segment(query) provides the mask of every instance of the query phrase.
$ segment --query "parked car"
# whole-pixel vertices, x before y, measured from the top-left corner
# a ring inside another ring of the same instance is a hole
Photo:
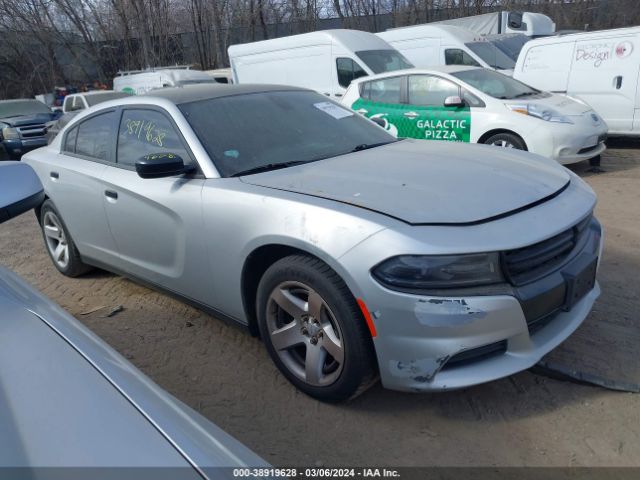
[[[46,135],[47,124],[51,123],[58,119],[60,114],[54,112],[40,101],[33,99],[20,99],[16,100],[0,100],[0,160],[19,160],[24,153],[47,144]]]
[[[379,122],[397,137],[479,143],[525,150],[568,164],[596,157],[604,151],[607,126],[587,104],[561,96],[540,91],[494,71],[474,67],[453,66],[428,69],[414,69],[369,77],[354,81],[341,102],[356,111]]]
[[[0,267],[0,365],[2,445],[0,452],[0,467],[13,478],[31,477],[34,469],[39,467],[37,478],[58,478],[59,472],[53,467],[119,467],[122,475],[126,470],[120,467],[174,468],[170,478],[235,478],[232,467],[265,467],[266,462],[216,426],[160,388],[79,322],[7,269]],[[17,162],[5,162],[0,165],[0,223],[42,204],[45,196],[41,183],[30,166]],[[146,469],[136,468],[136,477],[146,474]],[[85,473],[92,478],[94,471]]]
[[[81,111],[102,102],[114,99],[121,98],[131,95],[130,93],[104,90],[91,91],[67,95],[64,100],[62,108],[63,115],[60,119],[48,126],[47,131],[47,143],[50,143],[64,126],[76,115]]]
[[[493,380],[526,369],[568,337],[584,320],[600,292],[595,276],[601,249],[601,227],[593,215],[596,195],[580,178],[553,161],[526,152],[463,144],[397,139],[372,122],[315,92],[283,86],[220,85],[158,90],[152,95],[117,100],[97,106],[74,119],[48,147],[28,154],[26,160],[38,172],[48,199],[36,210],[54,266],[65,275],[76,277],[95,265],[170,292],[221,317],[233,320],[260,334],[272,358],[285,377],[305,393],[323,400],[338,401],[360,393],[380,375],[384,387],[412,391],[448,390]]]
[[[415,66],[421,68],[428,68],[446,65],[461,65],[483,67],[496,70],[506,75],[512,75],[515,67],[515,60],[501,48],[492,41],[464,28],[451,25],[425,24],[391,29],[375,34],[401,53]]]
[[[411,63],[386,42],[371,33],[355,30],[338,29],[319,31],[249,43],[229,46],[228,52],[235,83],[242,84],[280,84],[312,89],[327,96],[337,98],[341,97],[353,79],[368,75],[413,67]]]
[[[158,67],[151,69],[119,72],[113,81],[113,90],[134,95],[143,94],[155,89],[205,83],[215,83],[215,80],[205,72],[191,69],[188,67]]]
[[[514,75],[517,79],[537,88],[578,98],[592,106],[607,123],[610,135],[635,136],[640,135],[640,27],[633,27],[549,37],[533,40],[525,44],[519,56]]]

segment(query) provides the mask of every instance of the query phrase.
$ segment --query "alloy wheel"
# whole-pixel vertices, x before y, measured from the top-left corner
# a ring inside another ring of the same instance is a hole
[[[298,378],[310,385],[317,386],[326,386],[335,382],[342,373],[345,355],[343,339],[338,322],[326,302],[315,290],[301,282],[288,281],[280,283],[268,297],[266,321],[271,343],[284,365]]]
[[[43,218],[43,230],[48,250],[54,262],[62,269],[66,269],[69,263],[69,247],[68,242],[60,221],[53,211],[47,211]]]

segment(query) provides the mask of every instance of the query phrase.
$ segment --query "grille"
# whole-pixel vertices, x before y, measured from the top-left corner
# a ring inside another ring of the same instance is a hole
[[[503,272],[513,285],[522,285],[535,280],[547,274],[561,266],[580,242],[584,235],[591,220],[591,215],[577,225],[551,238],[529,246],[502,253]]]
[[[45,125],[41,124],[37,124],[33,125],[23,126],[17,128],[21,138],[25,139],[41,137],[45,136],[46,132]]]

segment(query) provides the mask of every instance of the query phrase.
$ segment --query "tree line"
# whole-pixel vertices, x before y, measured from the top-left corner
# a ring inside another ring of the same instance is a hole
[[[190,64],[203,70],[228,66],[227,49],[228,45],[329,28],[351,28],[375,32],[389,28],[503,10],[536,11],[552,16],[559,29],[595,30],[640,24],[640,3],[636,0],[0,0],[0,98],[13,98],[51,92],[54,86],[76,85],[97,81],[109,85],[117,71],[181,64]]]

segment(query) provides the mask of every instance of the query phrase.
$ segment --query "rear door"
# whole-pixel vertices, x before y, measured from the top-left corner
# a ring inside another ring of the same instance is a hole
[[[110,227],[120,255],[117,266],[121,270],[136,277],[156,284],[191,298],[202,301],[207,292],[206,269],[202,268],[207,239],[202,238],[202,216],[201,193],[204,180],[200,173],[165,178],[143,179],[135,172],[135,162],[145,155],[170,153],[180,156],[186,164],[197,164],[178,128],[168,113],[158,108],[143,106],[122,109],[117,136],[116,164],[107,168],[104,174],[105,187],[103,200]]]
[[[630,34],[576,41],[567,93],[583,100],[593,107],[605,120],[611,133],[623,133],[632,131],[635,106],[639,63],[640,65],[640,43],[637,35]]]
[[[410,127],[411,123],[405,115],[409,111],[402,101],[405,92],[406,76],[401,75],[392,77],[364,82],[360,85],[360,97],[350,106],[353,110],[369,118],[374,119],[392,134],[399,137],[410,137],[412,133]]]
[[[471,112],[468,105],[456,107],[444,105],[447,98],[453,96],[461,96],[460,87],[450,80],[434,75],[419,74],[408,76],[407,87],[407,111],[404,115],[409,121],[406,129],[408,136],[421,139],[470,142]]]
[[[61,152],[50,159],[46,166],[48,171],[42,172],[48,184],[47,189],[56,207],[68,229],[81,255],[101,262],[108,263],[117,258],[117,250],[109,229],[102,199],[103,185],[103,176],[107,168],[114,160],[113,146],[117,117],[115,109],[101,112],[84,119],[73,128],[67,131],[63,139]]]

